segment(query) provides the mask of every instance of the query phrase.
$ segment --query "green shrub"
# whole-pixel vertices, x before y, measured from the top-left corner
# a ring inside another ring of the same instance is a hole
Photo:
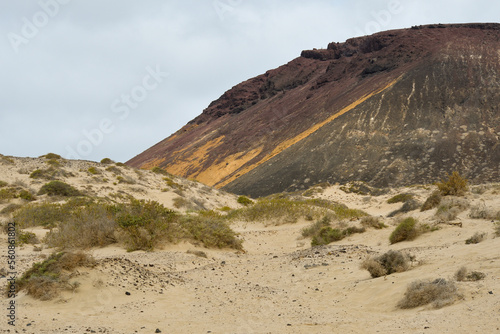
[[[331,220],[332,219],[328,216],[324,216],[321,220],[316,221],[315,223],[310,226],[303,229],[301,233],[303,237],[312,237],[316,235],[318,235],[319,231],[324,227],[326,227],[330,226]]]
[[[409,199],[409,200],[405,202],[401,208],[392,212],[387,216],[389,217],[393,217],[401,213],[407,213],[420,208],[421,206],[419,202],[413,199]]]
[[[459,296],[457,289],[454,283],[450,281],[446,281],[445,279],[437,279],[433,281],[416,281],[411,283],[408,287],[403,299],[398,303],[398,307],[404,309],[413,308],[429,304],[432,304],[434,308],[440,308],[452,304]]]
[[[453,171],[452,175],[448,175],[448,180],[443,180],[440,182],[436,183],[440,192],[442,196],[450,196],[448,195],[457,196],[463,196],[467,190],[467,186],[468,180],[460,176],[460,175],[457,171]]]
[[[65,220],[69,213],[66,208],[59,204],[40,203],[42,204],[29,204],[24,206],[16,211],[13,216],[14,221],[22,228],[39,226],[50,227],[55,226],[57,222],[60,222]]]
[[[240,250],[242,249],[242,241],[237,238],[237,233],[235,233],[224,220],[217,216],[193,216],[185,217],[182,221],[182,226],[188,233],[188,238],[190,238],[201,242],[205,247],[230,248]]]
[[[163,180],[166,181],[167,185],[171,188],[181,190],[181,191],[184,190],[184,186],[180,185],[182,184],[176,183],[176,182],[171,179],[173,178],[168,177],[164,177]]]
[[[110,166],[106,168],[106,171],[111,172],[117,175],[118,175],[122,174],[121,170],[118,167],[114,166]]]
[[[89,173],[95,175],[100,174],[100,172],[97,168],[92,166],[93,167],[89,167],[88,170]]]
[[[5,200],[9,200],[14,199],[18,197],[17,189],[12,187],[8,187],[10,188],[1,188],[0,191],[0,202]]]
[[[15,288],[17,293],[24,290],[31,296],[36,299],[45,300],[50,300],[58,296],[60,290],[70,289],[73,290],[78,286],[74,283],[70,283],[70,275],[62,275],[63,270],[71,271],[79,267],[91,267],[95,266],[95,260],[91,257],[83,253],[68,253],[63,252],[53,254],[44,261],[35,263],[31,268],[22,275],[22,277],[16,280]]]
[[[16,235],[18,242],[19,245],[29,244],[33,244],[32,245],[40,243],[40,242],[38,238],[34,233],[25,231],[19,231]]]
[[[153,249],[163,240],[173,241],[178,239],[180,231],[177,222],[177,218],[176,214],[159,203],[154,201],[134,200],[127,205],[116,206],[116,221],[118,225],[125,233],[125,241],[128,251],[143,250],[149,251]]]
[[[362,269],[368,270],[372,277],[375,278],[387,275],[394,273],[407,271],[410,267],[409,259],[408,256],[399,251],[390,250],[386,253],[382,255],[377,257],[373,257],[369,258],[362,263]]]
[[[417,227],[417,223],[415,219],[410,217],[402,221],[391,234],[389,238],[391,244],[407,240],[413,240],[419,235],[419,231]]]
[[[390,204],[400,203],[404,203],[414,198],[414,195],[406,193],[402,194],[399,194],[387,200],[387,203]]]
[[[239,196],[237,200],[238,203],[246,206],[249,205],[253,204],[253,201],[247,197],[245,196]]]
[[[7,182],[3,181],[0,180],[0,188],[6,187],[8,184]]]
[[[51,160],[47,160],[46,163],[54,167],[59,167],[61,165],[59,161],[54,159],[49,159]]]
[[[104,158],[99,162],[102,164],[111,164],[115,162],[109,158]]]
[[[37,199],[30,191],[26,190],[21,190],[19,193],[19,198],[20,198],[27,201],[35,201]]]
[[[60,222],[55,230],[51,230],[47,235],[45,241],[49,247],[70,248],[75,248],[88,249],[94,247],[103,247],[118,242],[114,234],[117,226],[110,206],[99,204],[88,204],[87,206],[77,207],[66,220]]]
[[[315,246],[326,245],[336,241],[341,241],[344,237],[344,235],[340,229],[334,229],[330,226],[326,226],[321,228],[317,234],[313,238],[310,245]]]
[[[170,175],[167,171],[159,167],[155,167],[151,169],[152,172],[158,174],[166,175]]]
[[[34,171],[30,174],[30,178],[37,179],[52,180],[59,176],[62,176],[69,175],[62,170],[58,170],[52,166],[46,169],[38,169]]]
[[[6,214],[4,215],[10,214],[14,212],[22,207],[22,205],[16,204],[12,203],[14,204],[10,204],[4,208],[0,211],[0,214]]]
[[[485,238],[487,234],[485,233],[480,233],[476,232],[473,236],[466,240],[465,244],[477,244],[483,241]]]
[[[65,183],[61,181],[52,181],[48,183],[41,187],[40,192],[39,190],[38,195],[42,195],[46,194],[50,196],[63,196],[67,197],[76,196],[81,196],[81,193],[76,189],[70,185]]]
[[[44,158],[48,160],[58,160],[63,158],[59,155],[54,153],[49,153],[47,154],[42,156],[39,158]]]

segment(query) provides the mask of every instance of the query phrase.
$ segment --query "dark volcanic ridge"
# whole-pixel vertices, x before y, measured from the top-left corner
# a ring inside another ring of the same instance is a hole
[[[341,183],[357,180],[381,187],[433,182],[456,169],[473,183],[498,181],[500,161],[500,115],[498,109],[500,98],[500,23],[484,24],[430,25],[390,31],[348,40],[344,43],[330,43],[326,49],[303,51],[300,57],[278,68],[239,84],[228,91],[179,131],[129,161],[130,166],[145,168],[161,167],[174,174],[190,178],[237,193],[260,196],[278,192],[300,190],[320,182]]]

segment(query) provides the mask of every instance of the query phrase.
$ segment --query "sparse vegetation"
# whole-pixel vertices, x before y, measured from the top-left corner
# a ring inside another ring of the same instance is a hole
[[[10,204],[1,210],[0,213],[1,214],[7,215],[12,213],[16,211],[17,210],[23,206],[19,204],[11,203],[13,204]]]
[[[7,182],[3,181],[0,180],[0,188],[6,187],[8,184]]]
[[[414,218],[410,217],[403,220],[396,228],[391,234],[389,238],[391,244],[399,242],[409,240],[407,241],[414,240],[420,233],[420,232],[417,226],[417,222]]]
[[[25,272],[22,277],[16,280],[16,293],[25,290],[27,294],[37,299],[44,300],[50,300],[56,297],[61,290],[74,290],[78,285],[76,282],[70,283],[70,275],[64,274],[78,267],[91,267],[95,266],[95,260],[91,257],[83,253],[70,253],[62,252],[53,254],[44,261],[35,263],[32,268]],[[8,285],[7,289],[11,288]]]
[[[91,174],[94,175],[101,174],[101,172],[96,167],[92,166],[93,167],[89,167],[87,171]]]
[[[398,303],[398,307],[404,309],[408,309],[430,304],[435,308],[440,308],[451,304],[460,297],[457,289],[455,285],[452,281],[448,281],[444,279],[437,279],[432,281],[416,281],[411,283],[408,287],[403,299]]]
[[[19,193],[19,198],[20,198],[27,201],[35,201],[37,199],[35,195],[33,195],[30,191],[26,190],[21,190]]]
[[[441,193],[440,191],[434,191],[426,200],[422,206],[421,209],[422,212],[425,211],[438,207],[441,202],[442,198]]]
[[[496,222],[495,225],[495,235],[498,237],[500,237],[500,222]]]
[[[46,194],[49,196],[63,196],[68,197],[75,196],[79,196],[82,194],[72,186],[64,182],[55,180],[43,185],[37,195],[42,195]]]
[[[157,167],[152,168],[151,170],[153,173],[169,176],[170,174],[165,170],[157,166]]]
[[[226,248],[230,248],[240,250],[242,249],[242,241],[236,237],[237,235],[222,218],[219,214],[214,214],[212,215],[190,216],[182,217],[182,226],[188,233],[188,237],[202,243],[207,247]]]
[[[48,160],[58,160],[63,158],[59,155],[54,153],[49,153],[47,154],[42,156],[39,158],[44,158]]]
[[[115,175],[119,175],[123,173],[121,171],[118,167],[114,166],[110,166],[106,168],[106,171],[114,173]]]
[[[455,170],[452,174],[447,176],[449,180],[442,180],[441,182],[437,182],[436,184],[442,196],[463,196],[467,190],[467,185],[468,181],[464,178]]]
[[[393,217],[401,213],[406,213],[419,209],[421,205],[420,204],[419,202],[413,199],[410,199],[406,201],[401,208],[392,212],[387,216],[389,217]]]
[[[400,203],[404,203],[414,198],[414,196],[413,194],[403,193],[404,194],[399,194],[394,196],[387,200],[387,203],[390,204]]]
[[[183,186],[180,184],[175,182],[172,178],[168,177],[164,177],[163,179],[167,184],[170,188],[176,189],[181,191],[184,190],[184,186]]]
[[[460,282],[463,281],[478,281],[483,279],[487,276],[484,273],[476,271],[468,272],[467,268],[465,267],[461,267],[455,274],[454,279]]]
[[[99,162],[102,164],[112,164],[115,162],[109,158],[104,158]]]
[[[372,277],[373,278],[389,275],[393,273],[402,272],[407,271],[410,267],[409,256],[399,251],[390,250],[386,253],[380,256],[376,257],[371,257],[367,259],[362,263],[361,268],[368,270]]]
[[[186,198],[182,197],[176,197],[175,199],[174,197],[173,204],[175,208],[189,207],[190,203]]]
[[[482,233],[476,232],[472,237],[468,238],[465,242],[467,244],[477,244],[481,242],[486,238],[487,234],[488,233]]]
[[[239,196],[237,200],[238,203],[246,206],[253,204],[253,201],[247,197],[245,196]]]
[[[367,228],[382,229],[388,227],[382,222],[381,222],[379,218],[371,216],[366,216],[368,217],[363,217],[361,220],[361,226]]]
[[[28,204],[14,212],[13,218],[16,223],[22,228],[39,226],[48,227],[53,227],[58,222],[64,221],[68,214],[69,213],[67,207],[59,204],[40,203],[38,204]]]
[[[310,226],[303,229],[302,234],[303,237],[312,237],[311,245],[314,246],[326,245],[336,241],[339,241],[350,235],[357,233],[364,233],[366,229],[351,226],[344,229],[334,228],[331,225],[331,218],[329,215],[325,215],[323,218],[317,221]]]
[[[16,234],[18,245],[21,246],[25,244],[29,244],[34,245],[40,243],[40,241],[36,235],[34,233],[25,231],[18,231]]]
[[[185,253],[190,254],[200,257],[205,258],[207,258],[207,254],[205,252],[197,250],[189,250]]]
[[[482,203],[478,205],[471,208],[469,215],[470,218],[477,219],[499,220],[500,220],[500,210],[496,210],[492,208],[487,208],[484,203]]]
[[[17,189],[12,187],[7,187],[9,188],[1,188],[0,191],[0,204],[2,201],[6,201],[17,198],[18,196]]]

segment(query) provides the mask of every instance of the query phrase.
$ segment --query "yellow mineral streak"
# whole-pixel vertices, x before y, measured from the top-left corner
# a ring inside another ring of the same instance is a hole
[[[268,155],[255,164],[248,166],[238,171],[238,174],[232,176],[226,179],[219,179],[222,181],[214,183],[216,188],[221,188],[230,183],[242,175],[246,174],[260,165],[266,162],[282,152],[286,149],[306,138],[327,124],[333,121],[342,115],[352,110],[370,98],[380,93],[393,86],[400,78],[399,77],[380,89],[366,95],[345,107],[338,112],[321,122],[316,124],[310,128],[295,137],[281,143]]]

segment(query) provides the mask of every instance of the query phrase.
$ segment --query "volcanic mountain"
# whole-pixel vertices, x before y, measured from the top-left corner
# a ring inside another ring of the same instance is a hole
[[[204,183],[233,192],[255,196],[262,196],[278,192],[300,190],[321,182],[342,183],[358,180],[380,187],[430,183],[456,170],[473,183],[500,181],[500,24],[466,24],[444,25],[438,24],[384,32],[368,36],[350,39],[343,43],[330,43],[327,48],[303,51],[301,55],[287,64],[235,86],[209,105],[200,115],[174,134],[129,161],[130,166],[145,168],[160,167],[175,175],[196,179]]]

